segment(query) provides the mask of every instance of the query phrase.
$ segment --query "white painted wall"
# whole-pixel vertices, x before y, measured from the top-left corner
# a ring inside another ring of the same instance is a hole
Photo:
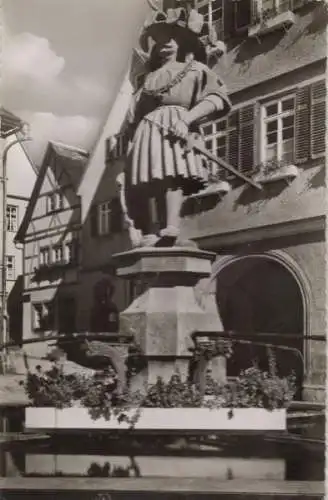
[[[82,220],[82,225],[87,216],[100,182],[104,173],[106,167],[105,156],[105,142],[107,138],[118,133],[122,126],[131,101],[133,89],[130,79],[130,65],[124,77],[119,91],[100,136],[90,158],[89,163],[79,187],[78,194],[81,198]]]
[[[36,174],[32,166],[23,149],[21,144],[16,143],[8,149],[6,161],[7,173],[7,205],[14,205],[18,207],[18,228],[22,221],[36,180]],[[6,251],[6,255],[13,255],[15,258],[15,273],[16,279],[23,271],[23,260],[22,245],[15,245],[14,240],[16,232],[7,232]],[[7,291],[9,294],[16,281],[7,281]],[[9,146],[9,144],[16,140],[15,136],[8,138],[5,142],[5,147]]]

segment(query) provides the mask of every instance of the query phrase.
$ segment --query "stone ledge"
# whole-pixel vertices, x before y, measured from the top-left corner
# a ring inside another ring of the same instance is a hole
[[[151,247],[147,248],[135,249],[128,252],[113,255],[113,261],[117,269],[117,276],[124,278],[129,278],[135,276],[158,275],[179,274],[183,273],[184,277],[193,275],[197,277],[205,277],[210,275],[211,271],[211,265],[216,257],[215,253],[200,250],[195,248],[175,247],[161,248]]]

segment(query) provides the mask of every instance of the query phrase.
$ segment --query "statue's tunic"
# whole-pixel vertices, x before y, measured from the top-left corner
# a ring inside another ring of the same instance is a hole
[[[131,147],[128,153],[126,172],[127,188],[135,186],[148,185],[157,181],[170,180],[177,186],[181,186],[185,194],[190,194],[198,191],[206,185],[208,174],[205,164],[205,158],[194,150],[186,151],[182,141],[173,137],[170,133],[170,128],[177,118],[183,120],[186,112],[200,102],[204,100],[211,100],[217,109],[211,115],[205,118],[203,122],[219,118],[227,114],[231,106],[224,86],[215,73],[202,63],[195,61],[189,64],[177,62],[170,63],[147,75],[144,85],[136,94],[133,100],[129,115],[129,121],[133,130]],[[191,128],[191,132],[199,132],[199,123],[194,123]],[[218,110],[223,99],[224,109]]]

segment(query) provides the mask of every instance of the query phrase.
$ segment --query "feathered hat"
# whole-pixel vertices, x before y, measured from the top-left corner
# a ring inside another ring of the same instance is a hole
[[[151,16],[145,23],[139,40],[140,46],[145,56],[149,57],[152,47],[159,37],[163,32],[171,34],[174,38],[182,40],[190,49],[194,54],[195,59],[203,63],[207,63],[209,55],[215,51],[217,40],[216,32],[209,23],[204,20],[204,16],[194,9],[190,7],[169,8],[165,10],[155,9],[152,3],[153,11]]]

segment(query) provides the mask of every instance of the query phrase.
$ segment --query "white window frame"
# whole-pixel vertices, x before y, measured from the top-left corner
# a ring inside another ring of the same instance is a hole
[[[54,315],[55,313],[54,309],[54,305],[51,301],[46,302],[38,302],[32,303],[32,329],[35,331],[49,331],[54,329],[54,324],[49,328],[42,328],[42,321],[45,316],[49,316],[49,312],[52,308],[53,316],[52,321],[55,321]]]
[[[97,221],[98,235],[100,236],[104,236],[110,234],[111,230],[111,213],[112,215],[111,201],[107,201],[107,202],[100,203],[97,207]]]
[[[295,154],[295,142],[296,134],[295,136],[296,120],[296,95],[292,93],[282,97],[261,103],[261,115],[260,113],[261,121],[260,128],[261,132],[260,153],[260,162],[264,164],[272,160],[267,158],[267,136],[266,138],[267,129],[266,124],[277,120],[277,157],[274,161],[280,162],[283,160],[282,156],[283,152],[282,145],[283,147],[282,131],[283,133],[282,119],[289,116],[294,116],[293,158]],[[278,110],[277,114],[266,117],[265,110],[268,106],[278,104]],[[294,106],[290,110],[282,111],[282,104],[284,101],[294,99]]]
[[[13,255],[6,255],[6,280],[9,281],[15,281],[16,277],[15,260],[15,256]]]
[[[39,261],[40,265],[46,265],[50,264],[50,246],[43,246],[45,247],[40,247],[39,252]]]
[[[227,156],[228,144],[228,139],[229,131],[227,118],[222,119],[211,122],[208,122],[203,125],[202,128],[210,126],[212,127],[212,133],[205,135],[204,131],[204,140],[207,144],[210,140],[212,143],[210,150],[210,152],[217,156],[216,138],[225,137],[225,153]],[[210,171],[213,176],[217,175],[222,170],[218,164],[214,162],[209,162],[210,167]],[[222,130],[218,130],[217,125],[219,123],[224,123],[224,127]],[[222,159],[226,160],[226,156]]]
[[[60,244],[54,244],[52,247],[52,262],[53,264],[57,264],[63,262],[64,260],[64,252],[63,245],[62,243]]]
[[[74,238],[70,240],[65,242],[64,247],[64,256],[65,262],[70,263],[77,263],[78,259],[79,242],[77,238]]]
[[[50,213],[65,209],[64,208],[64,197],[62,192],[60,191],[55,191],[48,195],[47,196],[47,213]]]
[[[289,10],[293,10],[294,5],[293,4],[293,0],[272,0],[272,9],[275,9],[278,13],[285,12]],[[258,14],[262,19],[263,11],[263,3],[267,0],[255,0],[257,1],[252,4],[254,6],[257,11],[252,13],[254,18],[254,14]],[[288,3],[289,4],[287,9],[281,10],[281,6],[286,3],[287,4]]]
[[[19,207],[16,205],[15,205],[10,204],[6,205],[6,217],[7,231],[10,232],[17,232],[18,227],[18,223]]]
[[[218,7],[213,6],[216,0],[194,0],[194,7],[198,10],[206,6],[208,7],[207,12],[204,16],[205,20],[209,23],[209,25],[214,27],[217,29],[218,26],[220,26],[219,33],[220,33],[219,38],[223,39],[224,35],[224,0],[219,0],[222,4]],[[222,11],[221,17],[219,19],[213,20],[213,15],[220,10]]]

